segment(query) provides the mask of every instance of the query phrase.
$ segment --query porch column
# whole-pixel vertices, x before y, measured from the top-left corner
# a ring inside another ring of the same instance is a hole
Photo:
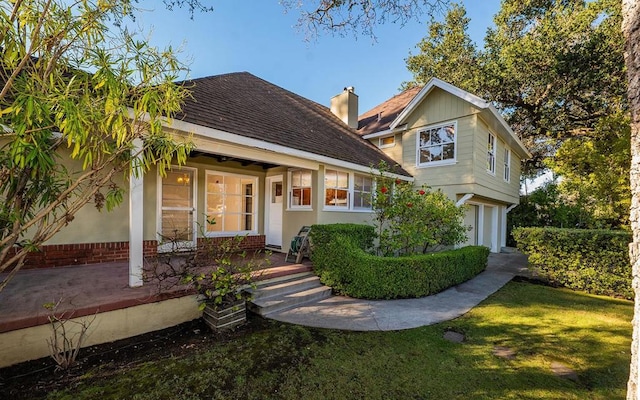
[[[138,287],[143,285],[143,226],[144,222],[143,217],[143,174],[140,157],[137,154],[142,150],[142,141],[139,139],[135,139],[132,151],[133,158],[131,168],[129,195],[129,287]]]
[[[477,245],[482,246],[484,245],[484,204],[478,204],[477,207],[478,207],[477,222],[476,228],[477,232]]]
[[[492,209],[492,216],[491,214],[492,219],[491,252],[498,253],[500,252],[499,241],[499,217],[498,219],[499,211],[499,207],[495,205]]]
[[[502,212],[501,229],[501,239],[500,243],[501,247],[506,247],[507,225],[507,215],[508,211],[506,206],[500,206],[500,208]]]

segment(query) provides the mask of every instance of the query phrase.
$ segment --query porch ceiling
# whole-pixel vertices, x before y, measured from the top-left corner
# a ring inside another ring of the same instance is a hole
[[[235,162],[240,163],[244,167],[253,165],[260,166],[263,170],[267,170],[279,166],[278,164],[274,164],[258,161],[229,156],[198,151],[197,150],[190,153],[189,157],[193,158],[202,156],[203,157],[207,157],[215,160],[220,163],[231,162]]]

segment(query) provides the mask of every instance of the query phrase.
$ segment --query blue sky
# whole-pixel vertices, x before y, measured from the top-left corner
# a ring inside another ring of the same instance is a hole
[[[361,36],[356,39],[351,35],[344,37],[323,33],[313,42],[305,42],[304,34],[295,28],[298,16],[296,9],[287,13],[277,0],[220,0],[213,3],[216,9],[212,12],[196,14],[192,21],[185,10],[166,11],[159,0],[143,0],[139,6],[147,11],[137,15],[136,23],[144,32],[150,32],[149,38],[154,45],[161,47],[169,45],[181,49],[180,58],[190,65],[190,78],[242,71],[246,71],[293,92],[328,106],[330,98],[347,86],[354,86],[359,98],[359,109],[362,113],[396,94],[401,83],[412,78],[405,65],[405,59],[427,32],[428,17],[424,16],[418,21],[412,21],[403,27],[390,23],[376,28],[377,41]],[[500,0],[464,0],[464,4],[471,19],[469,32],[473,40],[481,47],[487,28],[493,24],[492,20],[500,5]]]

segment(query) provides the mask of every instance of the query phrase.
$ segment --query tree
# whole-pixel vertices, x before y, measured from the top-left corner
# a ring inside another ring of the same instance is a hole
[[[599,0],[588,2],[581,0],[532,0],[523,2],[519,0],[506,0],[495,18],[496,28],[488,30],[483,57],[484,93],[479,94],[494,102],[504,114],[510,125],[535,156],[527,166],[536,169],[544,166],[543,159],[552,154],[566,138],[590,135],[602,118],[626,111],[623,47],[623,39],[619,29],[621,17],[619,0]]]
[[[187,90],[172,83],[182,67],[170,49],[159,51],[125,30],[108,25],[113,22],[117,23],[133,11],[129,1],[103,0],[69,3],[62,0],[18,0],[0,5],[0,44],[2,58],[0,68],[0,123],[3,128],[0,135],[0,271],[9,272],[0,285],[0,291],[21,267],[27,254],[52,237],[63,227],[71,223],[77,211],[91,201],[98,208],[112,209],[123,200],[124,189],[114,183],[115,176],[144,173],[154,164],[163,172],[174,159],[183,164],[189,151],[188,143],[177,141],[162,129],[163,121],[179,109]]]
[[[470,20],[467,16],[464,6],[457,4],[452,4],[445,17],[444,22],[437,22],[432,16],[428,29],[428,35],[419,42],[416,46],[419,50],[418,54],[410,54],[406,60],[407,68],[413,75],[413,80],[403,83],[402,88],[406,89],[415,86],[423,86],[433,77],[437,77],[465,90],[474,93],[479,92],[481,79],[480,63],[478,58],[479,54],[467,31]]]
[[[280,3],[288,10],[297,9],[300,14],[297,27],[304,31],[307,39],[315,38],[322,31],[344,35],[350,33],[357,35],[358,33],[375,38],[375,26],[387,22],[403,24],[424,14],[432,15],[441,10],[447,2],[443,0],[316,0],[312,1],[294,0],[281,0]]]
[[[632,284],[635,294],[632,342],[631,349],[631,358],[630,375],[628,383],[627,400],[637,400],[640,396],[638,385],[640,378],[639,370],[640,366],[640,4],[633,0],[622,0],[622,30],[625,41],[625,63],[627,70],[628,89],[627,94],[631,113],[631,124],[630,147],[631,151],[630,182],[631,191],[630,224],[633,232],[632,241],[629,247],[630,260],[632,267],[633,280]]]

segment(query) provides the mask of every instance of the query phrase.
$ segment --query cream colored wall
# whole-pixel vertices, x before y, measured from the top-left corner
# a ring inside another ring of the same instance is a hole
[[[436,87],[429,95],[427,100],[422,102],[407,120],[408,131],[404,133],[402,140],[403,164],[404,168],[415,177],[416,185],[425,184],[434,188],[442,188],[446,193],[445,187],[455,185],[466,185],[474,183],[473,169],[474,143],[477,120],[476,116],[477,110],[468,103]],[[456,150],[456,160],[455,164],[427,167],[417,167],[417,136],[419,131],[429,126],[451,121],[455,121],[457,125]]]
[[[479,187],[477,191],[479,195],[497,199],[509,203],[519,203],[519,187],[520,161],[515,153],[511,153],[511,178],[509,182],[504,181],[504,151],[506,144],[499,137],[496,132],[491,132],[488,126],[482,119],[478,118],[478,128],[476,136],[474,171],[475,179]],[[487,170],[487,150],[488,136],[490,132],[496,137],[496,160],[495,175],[490,174]]]
[[[113,182],[126,190],[121,204],[111,211],[107,211],[105,206],[100,212],[93,201],[87,204],[76,213],[74,218],[68,225],[64,227],[50,240],[45,243],[46,245],[57,244],[82,243],[109,242],[128,240],[129,219],[128,200],[128,181],[121,172],[114,176]],[[59,160],[73,175],[82,172],[82,166],[79,161],[70,159],[68,150],[62,150]],[[106,188],[101,191],[106,196]]]
[[[467,240],[460,245],[463,246],[476,245],[477,234],[476,230],[477,222],[477,206],[473,205],[467,205],[467,210],[466,208],[465,216],[463,221],[464,225],[471,228],[467,233]]]
[[[403,136],[400,132],[394,135],[395,139],[395,144],[391,147],[382,148],[381,150],[387,155],[398,163],[402,164],[403,160],[403,144],[402,142]],[[377,147],[379,143],[379,138],[375,138],[370,140],[371,143]]]
[[[201,317],[196,296],[184,297],[96,314],[95,319],[88,328],[86,340],[83,347],[110,342],[166,328]],[[49,356],[47,341],[52,335],[51,327],[47,324],[28,328],[0,333],[0,343],[12,345],[0,346],[0,367],[4,367],[21,362]],[[68,333],[74,334],[81,325],[69,322],[66,326]],[[93,316],[88,316],[69,320],[80,322],[92,320]]]

